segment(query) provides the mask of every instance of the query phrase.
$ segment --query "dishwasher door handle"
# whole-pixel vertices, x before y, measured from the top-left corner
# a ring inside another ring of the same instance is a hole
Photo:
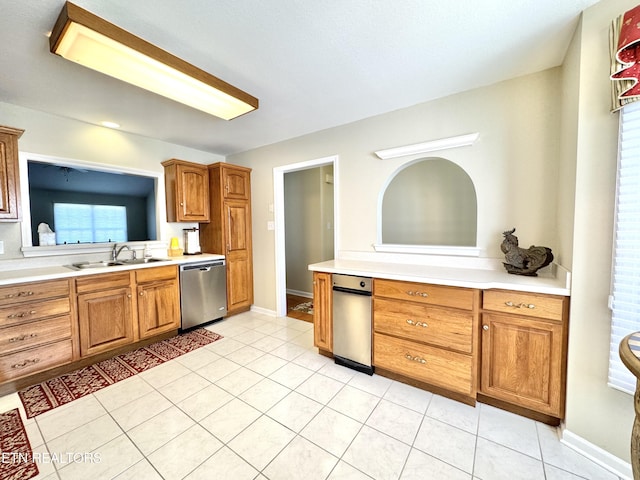
[[[204,272],[208,272],[212,269],[211,268],[209,265],[208,267],[204,267],[199,269],[200,271]]]

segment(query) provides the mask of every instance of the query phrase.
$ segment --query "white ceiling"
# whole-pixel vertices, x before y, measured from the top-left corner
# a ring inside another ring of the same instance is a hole
[[[0,101],[96,124],[104,120],[119,122],[125,131],[224,155],[239,152],[522,75],[560,65],[581,12],[599,0],[150,0],[74,0],[78,5],[259,98],[260,110],[227,122],[92,71],[49,53],[46,33],[52,29],[64,0],[1,0]]]

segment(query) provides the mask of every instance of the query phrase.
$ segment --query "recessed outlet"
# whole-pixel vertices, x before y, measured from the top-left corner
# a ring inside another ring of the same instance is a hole
[[[4,254],[4,242],[0,240],[0,254]]]

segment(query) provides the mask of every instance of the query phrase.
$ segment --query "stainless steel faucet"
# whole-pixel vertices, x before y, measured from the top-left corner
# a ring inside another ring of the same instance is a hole
[[[117,248],[117,243],[114,243],[114,245],[112,251],[112,258],[113,262],[118,261],[118,257],[120,253],[121,253],[123,249],[127,249],[132,252],[132,259],[136,260],[136,251],[131,249],[128,245],[124,245]]]

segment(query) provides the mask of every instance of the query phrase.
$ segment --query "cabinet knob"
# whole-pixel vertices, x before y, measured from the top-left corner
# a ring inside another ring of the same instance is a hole
[[[482,327],[484,331],[488,331],[489,330],[489,326],[487,325],[483,325],[483,327]]]
[[[140,296],[144,296],[145,292],[143,291],[142,290],[139,294]]]

